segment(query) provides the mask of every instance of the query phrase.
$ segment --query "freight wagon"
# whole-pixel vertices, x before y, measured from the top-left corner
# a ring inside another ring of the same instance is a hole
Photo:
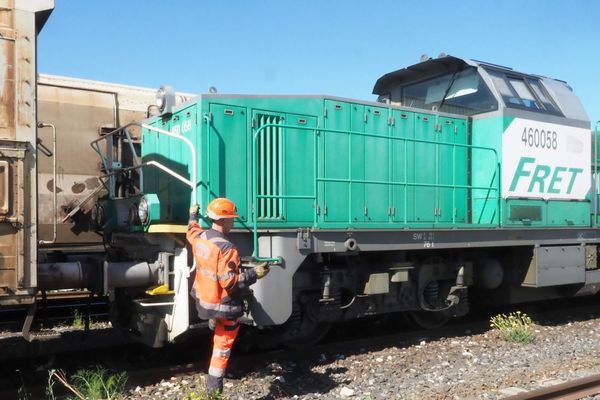
[[[90,222],[89,215],[97,199],[106,196],[107,191],[100,178],[104,172],[89,143],[127,123],[145,118],[156,112],[155,89],[144,88],[36,73],[36,37],[52,11],[53,0],[20,1],[7,0],[0,3],[0,91],[2,95],[0,105],[0,221],[0,306],[29,305],[29,322],[35,312],[36,296],[40,291],[86,287],[97,293],[102,285],[101,265],[105,255],[102,236]],[[132,146],[140,147],[141,130],[130,129]],[[176,99],[180,104],[192,95],[177,93]],[[118,153],[121,149],[114,147],[113,152]]]

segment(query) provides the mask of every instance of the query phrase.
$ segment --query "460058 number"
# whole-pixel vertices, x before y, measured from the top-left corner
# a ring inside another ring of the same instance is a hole
[[[557,135],[557,131],[552,131],[541,129],[533,128],[529,128],[525,127],[522,134],[521,140],[525,146],[546,149],[551,149],[555,150],[558,146]]]

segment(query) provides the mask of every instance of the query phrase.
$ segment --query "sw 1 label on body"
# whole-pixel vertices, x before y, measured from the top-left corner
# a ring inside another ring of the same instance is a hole
[[[591,185],[591,133],[587,129],[571,127],[516,118],[509,126],[504,133],[502,143],[502,173],[503,197],[525,197],[549,199],[585,199]]]

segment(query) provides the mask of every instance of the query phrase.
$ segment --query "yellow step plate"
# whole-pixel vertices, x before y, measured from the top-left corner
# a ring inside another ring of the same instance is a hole
[[[156,225],[151,225],[148,230],[148,233],[186,233],[187,231],[187,225],[162,224],[154,224]]]
[[[152,296],[169,294],[173,294],[176,292],[168,290],[168,285],[165,284],[163,285],[154,286],[148,289],[145,293]]]

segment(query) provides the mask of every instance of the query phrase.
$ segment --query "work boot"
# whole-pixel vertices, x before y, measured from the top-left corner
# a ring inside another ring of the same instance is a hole
[[[206,393],[209,399],[217,398],[222,393],[223,389],[223,377],[215,377],[208,374],[206,382]]]

